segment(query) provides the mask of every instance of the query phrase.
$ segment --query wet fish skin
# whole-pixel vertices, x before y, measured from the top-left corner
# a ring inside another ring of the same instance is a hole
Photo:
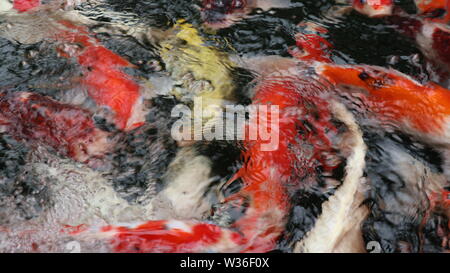
[[[81,162],[86,162],[97,157],[102,157],[110,147],[111,143],[108,138],[109,134],[96,128],[90,112],[67,104],[63,104],[44,96],[33,93],[21,92],[5,93],[0,94],[0,126],[10,134],[17,138],[44,144],[50,146],[63,155],[71,157]]]
[[[290,0],[227,0],[223,1],[213,0],[203,0],[201,9],[203,22],[208,27],[214,29],[226,28],[247,17],[254,9],[259,8],[263,10],[268,10],[272,8],[285,8],[290,6],[291,4]]]
[[[357,11],[362,14],[364,14],[368,16],[373,18],[376,17],[382,17],[392,15],[394,7],[394,1],[392,0],[352,0],[352,7]]]
[[[114,122],[119,129],[127,131],[141,126],[145,121],[145,111],[141,94],[141,87],[132,77],[123,71],[126,68],[134,67],[130,62],[103,46],[96,38],[92,37],[86,27],[77,24],[71,21],[70,15],[66,17],[62,16],[48,19],[50,28],[50,33],[41,34],[43,39],[52,39],[60,43],[59,51],[60,55],[69,58],[75,58],[79,64],[84,68],[84,74],[81,80],[81,84],[86,88],[90,96],[99,106],[103,106],[109,108],[114,114]],[[30,9],[30,16],[34,15],[34,9]],[[19,3],[29,3],[27,1]],[[40,4],[32,2],[36,5]]]

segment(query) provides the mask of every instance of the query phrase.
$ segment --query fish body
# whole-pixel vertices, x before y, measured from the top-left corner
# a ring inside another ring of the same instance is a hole
[[[364,65],[338,65],[331,62],[332,45],[324,40],[325,29],[312,24],[308,28],[310,33],[297,35],[297,48],[291,51],[294,56],[302,61],[311,63],[319,77],[336,87],[343,87],[352,90],[361,91],[363,96],[367,99],[365,106],[370,111],[374,111],[375,117],[386,122],[398,122],[404,125],[404,129],[419,134],[423,133],[433,137],[445,139],[448,135],[448,129],[447,120],[450,113],[450,90],[431,82],[424,84],[419,83],[408,76],[395,70],[376,66]]]
[[[138,225],[122,226],[109,226],[96,230],[89,231],[99,236],[110,239],[114,251],[119,252],[264,252],[273,250],[284,229],[290,207],[287,186],[293,178],[294,174],[300,172],[304,175],[315,166],[313,162],[320,161],[320,152],[329,142],[325,134],[319,134],[320,141],[314,136],[308,135],[303,139],[317,149],[312,152],[312,156],[301,161],[300,166],[292,163],[298,162],[296,152],[301,149],[297,131],[302,127],[301,116],[304,112],[298,110],[308,111],[308,106],[302,104],[302,96],[308,95],[310,86],[305,79],[299,84],[296,77],[285,79],[274,76],[266,79],[259,83],[253,99],[253,106],[276,106],[279,110],[279,120],[272,112],[265,121],[257,116],[254,121],[249,123],[249,131],[254,130],[260,126],[269,131],[274,130],[279,133],[279,145],[273,150],[267,150],[268,141],[261,138],[253,139],[245,138],[243,155],[244,165],[226,184],[241,183],[242,187],[239,191],[224,198],[220,205],[226,208],[239,211],[240,216],[227,225],[208,222],[170,220],[152,221]],[[316,125],[318,130],[326,131],[329,115],[325,107],[322,119],[311,124]],[[225,217],[227,213],[225,208]]]
[[[160,42],[160,53],[167,70],[170,74],[172,78],[181,84],[181,88],[175,88],[171,92],[176,98],[194,108],[196,102],[201,102],[201,107],[199,107],[203,115],[202,124],[204,125],[209,121],[213,121],[219,117],[226,104],[234,104],[236,101],[236,87],[232,75],[235,65],[226,54],[219,51],[213,47],[207,45],[205,41],[193,26],[183,21],[179,21],[171,31],[168,37]]]
[[[67,104],[63,104],[44,96],[32,93],[22,92],[15,93],[2,93],[0,96],[0,125],[7,132],[17,138],[46,144],[62,154],[73,158],[81,162],[85,162],[93,158],[103,156],[110,146],[110,142],[107,133],[95,127],[91,113],[85,110]]]
[[[143,103],[141,95],[140,86],[131,76],[125,73],[125,68],[134,68],[134,66],[125,59],[105,47],[95,38],[88,31],[84,26],[80,26],[66,19],[54,18],[56,22],[49,22],[53,27],[45,38],[57,41],[60,45],[58,49],[61,56],[76,59],[83,69],[83,76],[80,81],[81,85],[86,89],[90,97],[95,101],[98,106],[108,108],[113,114],[113,121],[118,129],[128,131],[136,128],[140,126],[144,123]],[[19,11],[33,11],[31,7],[36,7],[40,5],[40,1],[29,0],[27,1],[16,0],[13,7]]]
[[[144,123],[144,116],[142,110],[142,100],[140,92],[140,86],[128,75],[122,70],[133,67],[128,61],[114,53],[100,44],[96,39],[90,37],[84,27],[79,27],[68,21],[61,20],[60,23],[65,26],[68,30],[55,34],[54,38],[63,43],[59,49],[61,54],[68,57],[75,58],[84,69],[84,75],[81,82],[86,88],[90,97],[96,102],[98,106],[104,106],[110,109],[114,114],[114,122],[118,129],[128,131],[136,128],[140,126]],[[65,43],[74,44],[82,48],[74,50]]]

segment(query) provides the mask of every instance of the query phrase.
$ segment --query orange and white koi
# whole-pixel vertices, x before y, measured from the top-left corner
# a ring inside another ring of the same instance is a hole
[[[430,136],[434,139],[440,139],[444,142],[448,142],[449,130],[448,118],[450,114],[450,90],[444,88],[434,83],[421,84],[406,75],[391,69],[365,65],[355,65],[351,66],[328,64],[322,64],[316,65],[316,70],[319,75],[338,87],[344,86],[364,91],[363,92],[365,106],[376,115],[377,119],[380,119],[387,123],[394,123],[401,126],[410,133],[414,132]]]

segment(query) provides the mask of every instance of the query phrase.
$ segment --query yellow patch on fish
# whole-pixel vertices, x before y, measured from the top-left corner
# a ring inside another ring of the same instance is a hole
[[[172,31],[176,33],[160,43],[161,47],[160,53],[167,70],[173,79],[178,82],[181,87],[173,90],[172,94],[183,101],[192,102],[202,98],[202,111],[210,113],[206,116],[203,116],[203,123],[217,116],[219,110],[210,111],[212,105],[222,108],[227,102],[232,103],[235,101],[235,86],[233,81],[231,72],[235,64],[229,59],[227,54],[219,51],[216,48],[206,45],[204,40],[199,34],[198,30],[183,20],[179,20]]]

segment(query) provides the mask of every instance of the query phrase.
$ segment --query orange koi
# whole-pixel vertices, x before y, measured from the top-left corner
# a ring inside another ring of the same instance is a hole
[[[387,122],[399,122],[407,127],[409,131],[432,135],[436,137],[444,137],[448,132],[447,118],[450,114],[450,90],[433,83],[421,84],[406,75],[394,70],[375,66],[363,65],[337,65],[331,63],[331,55],[332,45],[327,42],[316,43],[323,40],[323,36],[326,30],[318,26],[310,25],[311,34],[296,36],[301,38],[296,42],[303,54],[294,54],[298,59],[312,63],[318,75],[336,87],[345,86],[359,90],[366,95],[366,106],[375,114],[377,118]]]
[[[348,66],[328,64],[319,64],[316,69],[318,74],[336,86],[348,86],[357,90],[362,90],[368,110],[375,114],[377,119],[390,123],[400,123],[408,132],[412,133],[416,132],[430,136],[440,138],[448,137],[448,118],[450,114],[450,90],[444,88],[434,83],[421,84],[407,76],[396,71],[374,66]]]

